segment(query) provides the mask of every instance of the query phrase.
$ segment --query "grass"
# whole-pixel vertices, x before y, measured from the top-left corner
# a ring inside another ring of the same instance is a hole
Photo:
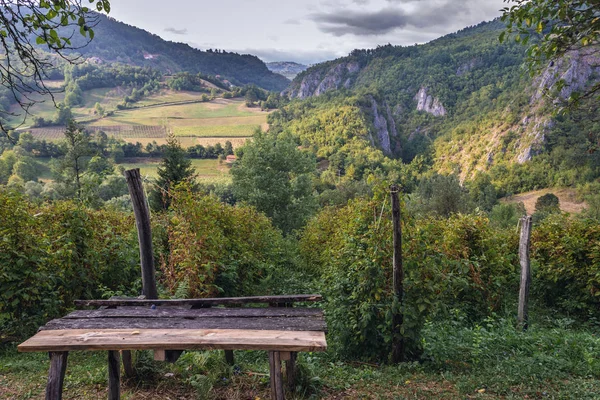
[[[192,164],[199,178],[209,179],[216,178],[228,178],[229,172],[229,167],[225,164],[220,163],[219,160],[213,159],[192,159]],[[117,167],[122,167],[126,169],[139,168],[142,175],[152,177],[156,177],[160,159],[142,158],[134,162],[117,164]]]
[[[397,365],[342,361],[327,353],[299,353],[299,394],[287,398],[296,399],[580,399],[597,399],[600,392],[600,339],[596,328],[579,326],[577,322],[567,319],[540,319],[526,332],[517,331],[510,319],[492,318],[476,323],[467,322],[465,318],[456,315],[452,318],[428,323],[423,333],[425,349],[421,362],[409,362]],[[146,360],[143,365],[148,380],[124,382],[122,386],[123,399],[205,398],[212,399],[269,399],[268,365],[266,352],[236,351],[236,368],[224,366],[222,352],[188,352],[176,364],[164,364]],[[48,364],[47,354],[18,354],[14,347],[8,347],[0,353],[0,398],[21,399],[42,399]],[[107,373],[105,353],[75,352],[69,358],[65,391],[65,399],[106,397]]]
[[[176,136],[205,137],[232,138],[230,137],[247,137],[252,136],[255,131],[259,126],[257,125],[234,125],[232,126],[226,125],[224,126],[177,126],[173,127],[173,131]]]

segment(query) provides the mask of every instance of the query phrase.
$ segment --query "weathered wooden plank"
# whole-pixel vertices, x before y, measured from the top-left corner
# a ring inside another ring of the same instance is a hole
[[[151,329],[147,330],[125,329],[109,330],[78,329],[74,330],[55,330],[41,331],[31,338],[18,346],[18,352],[34,352],[39,351],[62,352],[74,350],[152,350],[156,349],[175,350],[185,349],[189,350],[204,349],[241,350],[305,351],[325,351],[327,346],[324,332],[304,331],[246,330],[222,329]]]
[[[239,297],[231,298],[214,298],[192,299],[169,299],[147,300],[136,299],[122,300],[76,300],[75,305],[79,307],[84,306],[98,307],[105,306],[134,306],[169,305],[179,305],[177,306],[190,305],[194,306],[201,305],[234,305],[269,303],[313,302],[322,300],[322,296],[318,294],[309,294],[305,295],[292,295],[270,296]]]
[[[270,374],[271,396],[272,400],[284,400],[284,394],[280,354],[278,351],[269,351]]]
[[[288,317],[260,318],[252,317],[250,318],[199,318],[195,319],[177,318],[93,318],[71,319],[54,319],[39,329],[42,330],[89,329],[215,329],[240,329],[263,330],[296,331],[326,331],[326,325],[323,317]]]
[[[316,308],[212,308],[194,309],[172,308],[160,308],[152,309],[148,307],[122,307],[124,308],[95,310],[75,310],[61,319],[109,318],[244,318],[259,317],[263,318],[282,317],[323,317],[323,310]]]
[[[53,351],[49,353],[50,359],[50,366],[48,378],[45,395],[46,400],[61,400],[62,396],[63,386],[67,363],[68,352],[55,352]]]
[[[108,351],[108,400],[120,400],[120,355],[118,351]]]

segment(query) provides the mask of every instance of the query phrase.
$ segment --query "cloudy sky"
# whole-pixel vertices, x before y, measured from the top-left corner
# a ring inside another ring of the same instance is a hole
[[[502,0],[170,0],[113,0],[110,15],[119,20],[143,28],[168,40],[184,42],[201,49],[215,48],[254,54],[266,61],[293,61],[305,63],[314,63],[346,55],[355,48],[372,48],[380,44],[408,45],[427,42],[438,37],[498,16],[501,8],[506,5]]]

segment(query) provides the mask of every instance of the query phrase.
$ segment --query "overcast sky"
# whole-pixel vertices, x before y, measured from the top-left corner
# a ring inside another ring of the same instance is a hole
[[[408,45],[427,42],[438,37],[498,16],[501,8],[506,5],[502,0],[170,0],[113,0],[110,15],[119,20],[152,32],[168,40],[184,42],[201,49],[214,48],[254,54],[266,61],[294,61],[304,63],[313,63],[344,56],[356,48],[373,48],[380,44]]]

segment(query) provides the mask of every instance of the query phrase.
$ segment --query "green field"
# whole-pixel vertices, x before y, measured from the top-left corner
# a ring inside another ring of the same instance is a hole
[[[252,136],[255,130],[261,126],[257,125],[238,125],[212,126],[176,126],[172,128],[173,131],[176,136],[195,137],[210,137],[221,138],[244,137],[248,137]]]
[[[229,175],[229,167],[225,164],[220,163],[219,160],[213,159],[193,159],[192,164],[199,179],[208,179],[212,180],[221,178],[228,179]],[[137,162],[122,163],[117,165],[117,167],[123,167],[127,169],[139,168],[142,175],[154,178],[157,176],[157,169],[161,159],[151,159],[145,158]]]
[[[153,141],[163,144],[169,131],[180,137],[182,146],[187,147],[194,144],[211,145],[218,143],[223,144],[229,140],[237,147],[245,142],[246,138],[251,137],[257,128],[268,129],[267,118],[269,112],[263,112],[256,108],[247,108],[243,99],[226,99],[218,98],[212,101],[187,104],[168,104],[173,102],[190,101],[200,101],[202,94],[190,92],[175,92],[166,89],[135,104],[137,108],[125,110],[116,110],[116,106],[126,93],[119,88],[92,89],[84,92],[85,107],[74,108],[73,113],[76,119],[91,129],[101,130],[109,135],[131,142],[147,143]],[[52,126],[31,129],[32,134],[39,139],[50,140],[61,140],[64,136],[64,127]],[[56,112],[52,101],[34,105],[31,109],[34,115],[52,119]],[[99,118],[95,113],[94,104],[101,103],[107,112],[112,111],[110,116]],[[65,96],[61,94],[55,98],[59,101]]]

